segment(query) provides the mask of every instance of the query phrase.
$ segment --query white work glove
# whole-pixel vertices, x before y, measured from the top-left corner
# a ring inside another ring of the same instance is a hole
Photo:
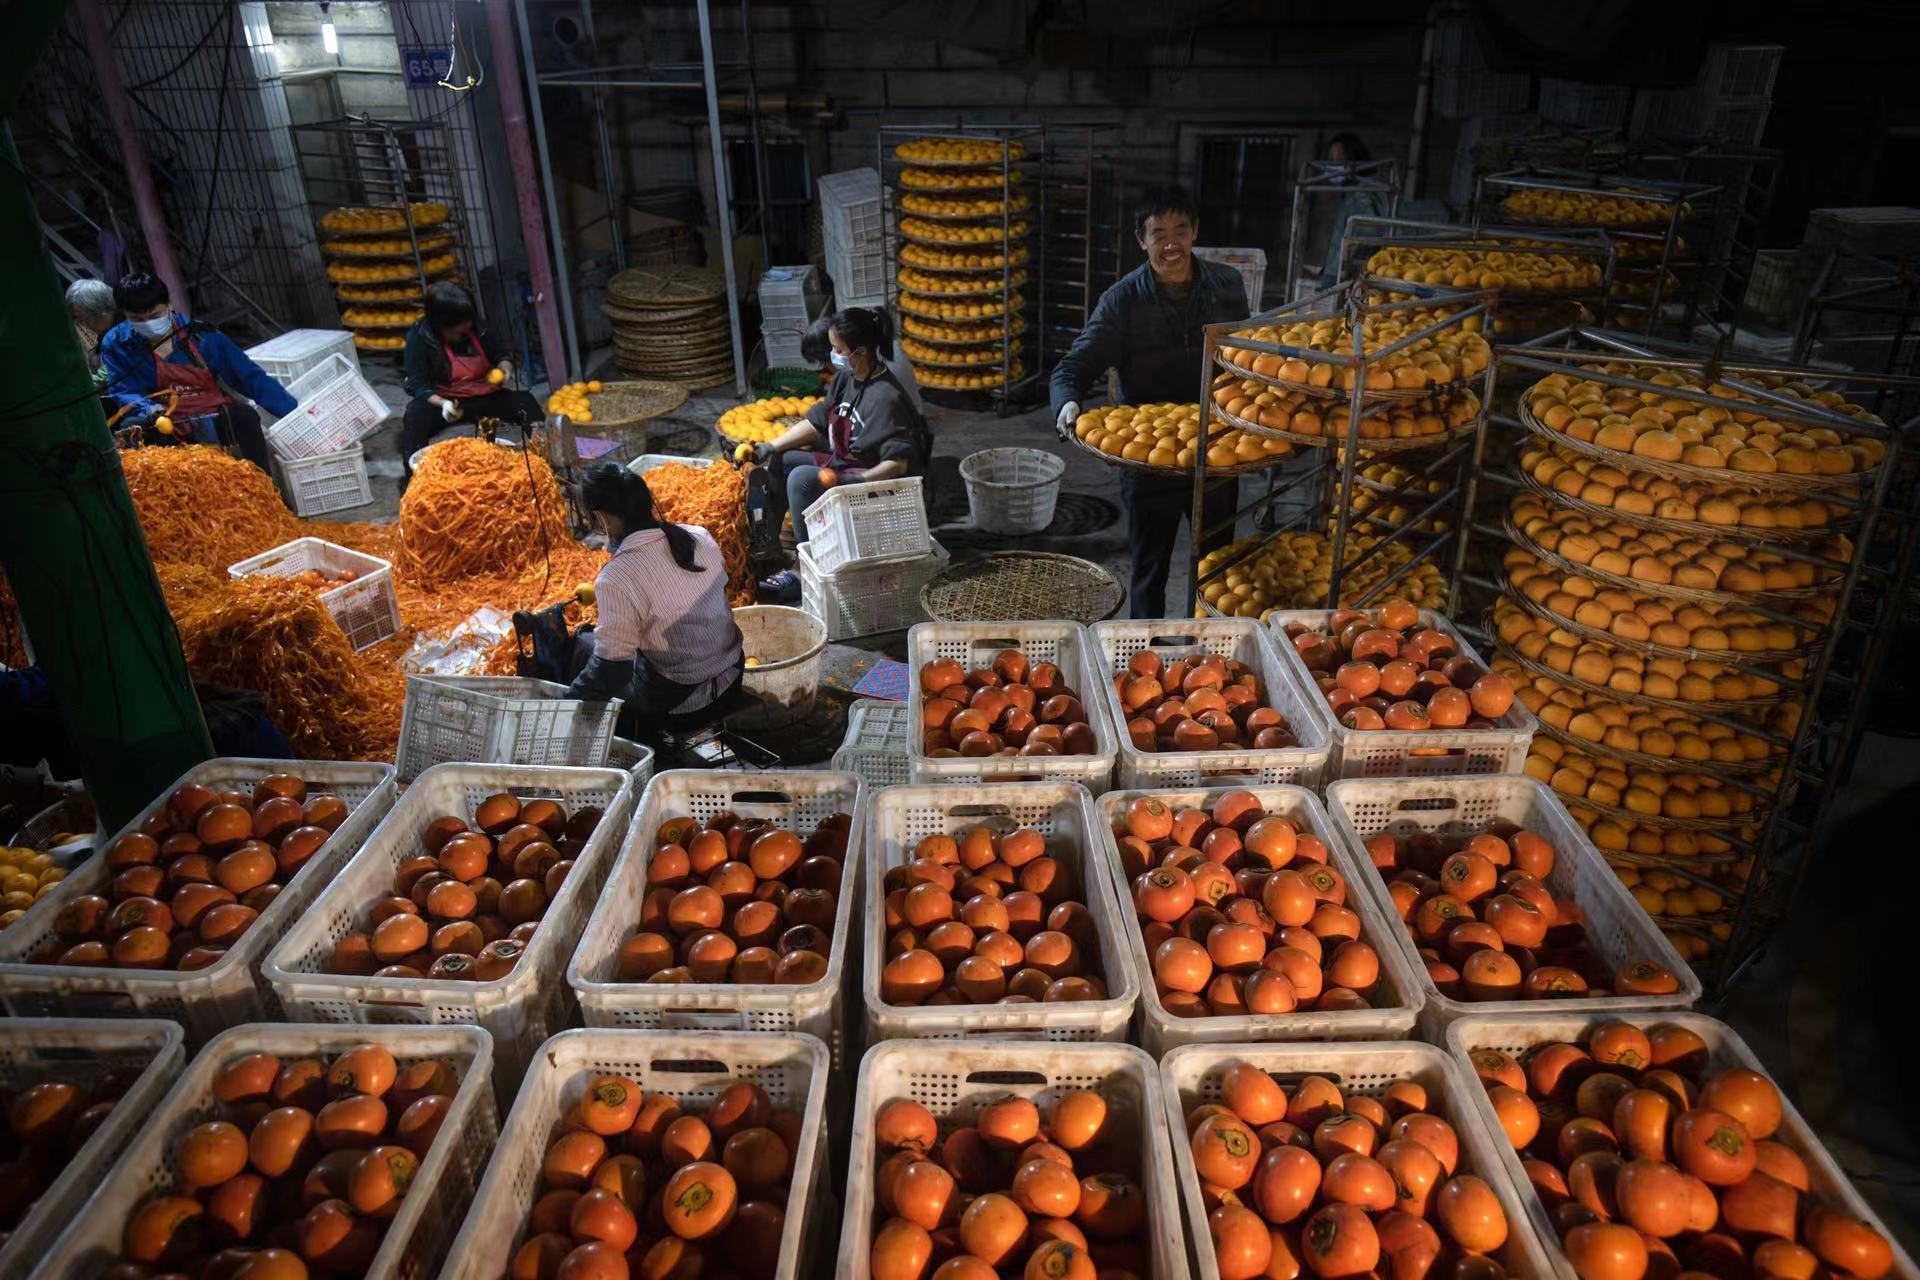
[[[1076,401],[1069,401],[1062,406],[1055,423],[1056,433],[1060,440],[1065,441],[1072,436],[1075,424],[1081,413],[1081,405]]]
[[[457,400],[449,398],[443,401],[441,408],[443,420],[449,423],[457,422],[461,416],[461,407]]]

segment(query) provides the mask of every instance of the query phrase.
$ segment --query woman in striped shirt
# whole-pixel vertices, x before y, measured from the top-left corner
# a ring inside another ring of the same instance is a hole
[[[589,701],[625,699],[619,727],[622,736],[651,737],[664,718],[680,729],[698,725],[703,713],[715,714],[741,682],[744,666],[743,641],[726,598],[727,574],[722,553],[707,530],[659,520],[645,480],[618,464],[604,463],[589,470],[583,484],[584,501],[615,552],[594,582],[599,621],[592,634],[593,656],[572,683],[566,696]]]

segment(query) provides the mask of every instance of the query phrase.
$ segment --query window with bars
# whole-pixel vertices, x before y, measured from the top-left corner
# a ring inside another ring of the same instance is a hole
[[[1298,165],[1294,134],[1252,134],[1237,132],[1204,135],[1199,139],[1198,176],[1194,194],[1199,208],[1200,244],[1219,247],[1257,247],[1265,250],[1269,264],[1286,262],[1293,182]]]

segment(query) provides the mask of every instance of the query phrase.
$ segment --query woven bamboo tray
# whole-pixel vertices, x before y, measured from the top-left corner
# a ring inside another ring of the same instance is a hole
[[[1507,584],[1501,595],[1526,612],[1575,636],[1643,655],[1659,655],[1727,664],[1762,666],[1807,658],[1819,646],[1810,639],[1805,647],[1792,650],[1739,651],[1680,648],[1650,641],[1630,640],[1567,618],[1531,601]],[[1805,628],[1811,633],[1814,629],[1809,625]]]
[[[896,280],[902,291],[932,297],[997,296],[1007,291],[1024,287],[1028,280],[1028,273],[1024,267],[1016,266],[1009,278],[1006,272],[990,268],[971,267],[959,268],[932,268],[903,263],[896,272]],[[921,282],[917,276],[946,277],[939,284],[955,286],[935,288]],[[977,288],[964,287],[977,284]]]
[[[1802,588],[1740,592],[1687,587],[1669,583],[1656,583],[1581,564],[1543,548],[1514,525],[1509,514],[1502,517],[1502,530],[1507,539],[1552,568],[1626,591],[1702,604],[1741,607],[1790,606],[1809,600],[1838,594],[1841,584],[1838,579],[1828,585]]]
[[[1023,245],[1016,245],[1001,255],[1003,262],[966,264],[957,266],[919,261],[909,253],[918,246],[911,243],[902,247],[898,260],[904,266],[917,270],[935,274],[966,275],[995,272],[1009,266],[1017,269],[1025,266],[1031,259],[1030,249]],[[967,242],[954,246],[962,249],[978,247],[983,258],[993,251],[995,241],[982,242]]]
[[[897,306],[902,312],[936,320],[964,319],[969,321],[990,319],[1005,314],[1010,310],[1017,313],[1025,309],[1025,297],[1016,293],[1003,297],[998,293],[991,295],[995,300],[987,303],[969,304],[979,306],[981,314],[976,316],[958,317],[947,316],[918,300],[915,295],[904,292],[897,297]],[[966,295],[924,295],[936,299],[970,296]]]
[[[1017,172],[1017,166],[1031,162],[1033,158],[1026,156],[1024,147],[1019,144],[1011,144],[1019,153],[1006,155],[1004,165],[1001,160],[973,161],[943,160],[911,157],[903,153],[900,147],[895,148],[895,157],[908,167],[936,170],[973,170],[992,173]],[[986,140],[989,145],[996,145],[990,140]]]
[[[440,232],[430,235],[421,235],[411,244],[390,249],[371,249],[368,242],[323,240],[321,247],[324,253],[333,257],[367,259],[411,260],[421,254],[428,254],[450,247],[455,241],[451,232]],[[404,232],[386,238],[404,240]]]
[[[1540,734],[1591,756],[1609,758],[1650,770],[1695,772],[1708,775],[1745,778],[1761,776],[1778,767],[1778,753],[1760,761],[1722,762],[1662,757],[1579,737],[1542,721],[1538,730]]]
[[[911,207],[909,202],[919,194],[920,189],[914,188],[900,201],[899,212],[904,215],[932,221],[964,223],[973,222],[1000,222],[1004,213],[1017,218],[1030,212],[1031,200],[1017,199],[1010,208],[1004,210],[986,209],[965,213],[939,213]],[[990,203],[987,198],[981,198],[978,203],[985,204]]]
[[[1671,534],[1760,545],[1808,543],[1831,537],[1840,526],[1829,526],[1811,529],[1725,525],[1625,512],[1564,494],[1541,482],[1523,467],[1517,465],[1511,470],[1514,477],[1535,496],[1548,503],[1593,518]],[[1716,486],[1723,489],[1730,487],[1723,483]]]
[[[1009,336],[1018,338],[1026,332],[1027,326],[1023,317],[1016,316],[1010,336],[1001,331],[985,332],[985,326],[979,326],[983,331],[980,336],[962,339],[954,339],[934,337],[918,331],[918,324],[905,324],[902,328],[903,336],[928,345],[966,347],[1000,343],[1003,337]],[[959,325],[952,327],[963,328],[968,326]]]
[[[1483,620],[1482,629],[1485,634],[1496,637],[1493,646],[1496,655],[1505,658],[1529,673],[1546,678],[1579,690],[1633,705],[1677,710],[1687,712],[1702,710],[1736,713],[1751,710],[1770,710],[1791,704],[1798,699],[1785,693],[1778,698],[1762,699],[1692,701],[1665,698],[1618,690],[1581,679],[1568,672],[1558,671],[1523,655],[1498,638],[1492,619]]]
[[[929,619],[948,622],[979,621],[1019,621],[1037,618],[1060,618],[1088,624],[1114,616],[1125,599],[1125,589],[1108,571],[1088,561],[1056,553],[1003,551],[945,569],[922,586],[919,599]]]
[[[1233,415],[1217,404],[1209,401],[1214,416],[1229,425],[1260,437],[1285,441],[1307,447],[1346,446],[1347,432],[1344,421],[1336,434],[1310,435],[1265,426],[1255,421]],[[1377,453],[1402,452],[1445,444],[1474,434],[1480,427],[1480,412],[1476,409],[1475,416],[1460,426],[1444,432],[1409,438],[1361,438],[1358,447]]]
[[[1067,440],[1081,451],[1103,462],[1148,474],[1188,480],[1192,475],[1192,467],[1182,466],[1169,467],[1126,458],[1097,449],[1071,433]],[[1207,477],[1226,478],[1266,471],[1295,456],[1290,454],[1277,454],[1252,462],[1236,464],[1230,467],[1207,467]]]
[[[1775,492],[1803,494],[1815,497],[1862,489],[1872,480],[1878,468],[1838,475],[1749,472],[1652,459],[1582,441],[1548,427],[1532,415],[1527,397],[1532,388],[1522,392],[1515,406],[1516,417],[1525,428],[1542,439],[1569,450],[1630,472],[1643,472],[1679,482],[1742,486]],[[1756,403],[1753,412],[1764,412],[1768,406]]]
[[[1562,801],[1571,809],[1585,808],[1605,817],[1630,825],[1639,825],[1654,829],[1697,831],[1723,835],[1757,827],[1765,821],[1765,806],[1757,807],[1753,812],[1724,818],[1675,818],[1660,814],[1646,814],[1590,800],[1586,798],[1561,795]]]
[[[1215,367],[1234,376],[1261,382],[1278,390],[1306,395],[1317,399],[1345,401],[1351,397],[1349,389],[1332,386],[1319,386],[1285,381],[1275,376],[1256,373],[1251,369],[1232,364],[1227,355],[1233,348],[1222,347],[1215,351]],[[1444,384],[1429,384],[1419,388],[1383,388],[1363,391],[1363,401],[1370,403],[1391,403],[1416,401],[1432,396],[1447,395],[1470,389],[1478,375]],[[1321,355],[1320,363],[1336,363],[1325,358],[1324,353],[1307,352],[1303,350],[1299,358],[1314,363],[1310,356]]]
[[[963,345],[971,348],[991,351],[993,359],[971,361],[933,357],[915,352],[901,352],[916,367],[942,368],[969,371],[988,372],[1003,369],[1009,360],[1018,362],[1023,354],[1023,342],[1015,338],[1010,344],[997,340]]]
[[[984,185],[958,185],[951,183],[931,183],[905,180],[904,173],[897,189],[902,193],[914,195],[948,194],[984,198],[989,194],[1021,189],[1030,185],[1030,178],[1016,168],[1003,175],[997,167],[970,166],[1005,180]],[[921,165],[915,162],[908,162],[912,167],[935,168],[954,168],[950,166]]]
[[[591,394],[590,400],[594,420],[592,426],[598,428],[617,428],[630,427],[678,408],[687,398],[686,389],[677,383],[643,380],[635,380],[604,384],[602,390]]]

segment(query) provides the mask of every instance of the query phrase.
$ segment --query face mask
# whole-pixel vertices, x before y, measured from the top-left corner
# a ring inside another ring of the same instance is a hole
[[[830,353],[830,363],[836,369],[840,370],[851,371],[852,364],[849,356],[837,350]]]
[[[152,319],[131,321],[135,330],[150,340],[164,338],[172,331],[173,325],[170,314]]]

